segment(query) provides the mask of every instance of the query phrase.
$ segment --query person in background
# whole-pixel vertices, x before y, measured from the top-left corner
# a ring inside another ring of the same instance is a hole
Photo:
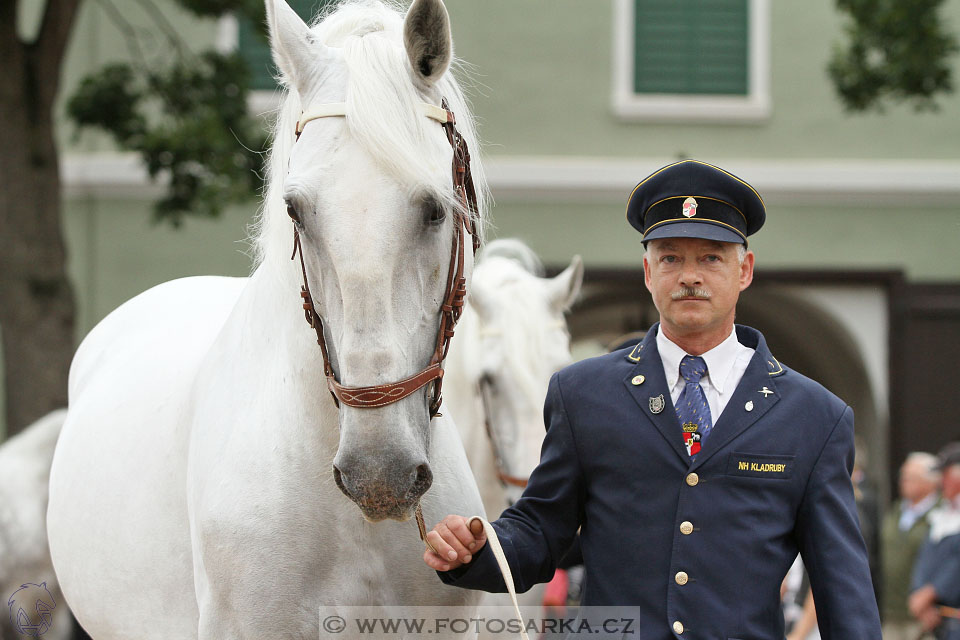
[[[934,631],[938,640],[960,640],[960,441],[946,446],[939,454],[939,468],[942,472],[942,504],[929,513],[930,530],[927,540],[919,553],[914,567],[911,591],[908,602],[909,611],[918,620],[924,631]]]
[[[914,452],[907,456],[899,471],[899,501],[892,505],[885,515],[881,529],[881,615],[883,622],[883,635],[885,640],[916,640],[921,629],[919,623],[911,616],[907,606],[912,570],[920,549],[928,537],[930,526],[927,517],[937,503],[940,480],[937,457],[927,452]]]

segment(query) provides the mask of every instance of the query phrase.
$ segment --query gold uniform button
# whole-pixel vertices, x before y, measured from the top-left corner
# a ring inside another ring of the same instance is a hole
[[[635,386],[641,385],[645,380],[645,376],[641,375],[638,375],[633,378],[631,382]]]
[[[680,532],[684,535],[689,535],[693,532],[694,528],[691,522],[687,521],[683,521],[680,526]]]
[[[675,621],[673,624],[673,628],[674,632],[678,634],[682,634],[684,630],[684,625],[679,621]]]
[[[690,487],[696,486],[699,482],[699,477],[697,473],[691,473],[686,476],[686,482]]]
[[[687,572],[679,571],[675,576],[675,580],[677,584],[682,586],[688,583],[689,578]]]

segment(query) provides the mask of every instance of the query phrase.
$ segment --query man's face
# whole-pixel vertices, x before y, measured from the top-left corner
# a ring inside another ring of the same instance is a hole
[[[900,496],[911,503],[917,503],[937,489],[937,480],[932,477],[925,464],[914,460],[905,462],[901,467],[899,479]]]
[[[645,283],[661,316],[661,322],[668,334],[679,337],[729,329],[732,325],[739,293],[752,283],[754,254],[748,251],[742,263],[738,259],[738,244],[694,238],[668,238],[649,241],[644,260]]]
[[[960,464],[954,464],[944,469],[943,473],[942,488],[942,494],[944,498],[951,501],[960,495]]]

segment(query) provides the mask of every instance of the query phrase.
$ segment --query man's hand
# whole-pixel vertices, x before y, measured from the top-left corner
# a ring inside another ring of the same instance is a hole
[[[941,624],[942,620],[941,616],[937,607],[932,606],[925,610],[917,617],[922,629],[925,631],[932,631],[938,627]]]
[[[908,608],[911,614],[919,620],[923,614],[930,615],[926,612],[935,605],[937,596],[935,588],[931,584],[927,584],[911,593],[908,600]]]
[[[437,552],[426,549],[423,558],[426,564],[437,571],[447,571],[458,567],[471,561],[474,553],[480,550],[486,541],[482,524],[478,521],[473,521],[472,526],[467,518],[457,515],[448,515],[431,530],[427,534],[427,540]]]

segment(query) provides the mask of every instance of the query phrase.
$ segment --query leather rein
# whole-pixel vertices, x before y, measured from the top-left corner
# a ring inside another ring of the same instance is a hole
[[[455,116],[443,98],[442,107],[420,102],[419,109],[422,114],[440,123],[453,150],[452,175],[454,190],[460,205],[454,212],[454,239],[451,250],[445,294],[440,309],[441,318],[434,351],[426,367],[414,375],[392,383],[359,387],[349,387],[340,383],[331,363],[325,339],[323,321],[315,306],[307,277],[299,231],[294,224],[294,247],[291,261],[299,252],[303,283],[300,294],[306,321],[315,331],[322,354],[327,384],[338,410],[341,404],[356,408],[376,408],[388,405],[407,397],[433,381],[432,398],[430,404],[430,419],[438,415],[442,399],[441,389],[444,372],[442,364],[447,355],[455,327],[462,313],[466,294],[466,280],[464,276],[464,232],[471,235],[474,256],[480,245],[474,217],[478,214],[478,203],[470,169],[470,156],[467,142],[457,129]],[[298,140],[306,124],[316,118],[346,116],[346,106],[343,102],[319,105],[303,113],[297,123],[296,134]]]

